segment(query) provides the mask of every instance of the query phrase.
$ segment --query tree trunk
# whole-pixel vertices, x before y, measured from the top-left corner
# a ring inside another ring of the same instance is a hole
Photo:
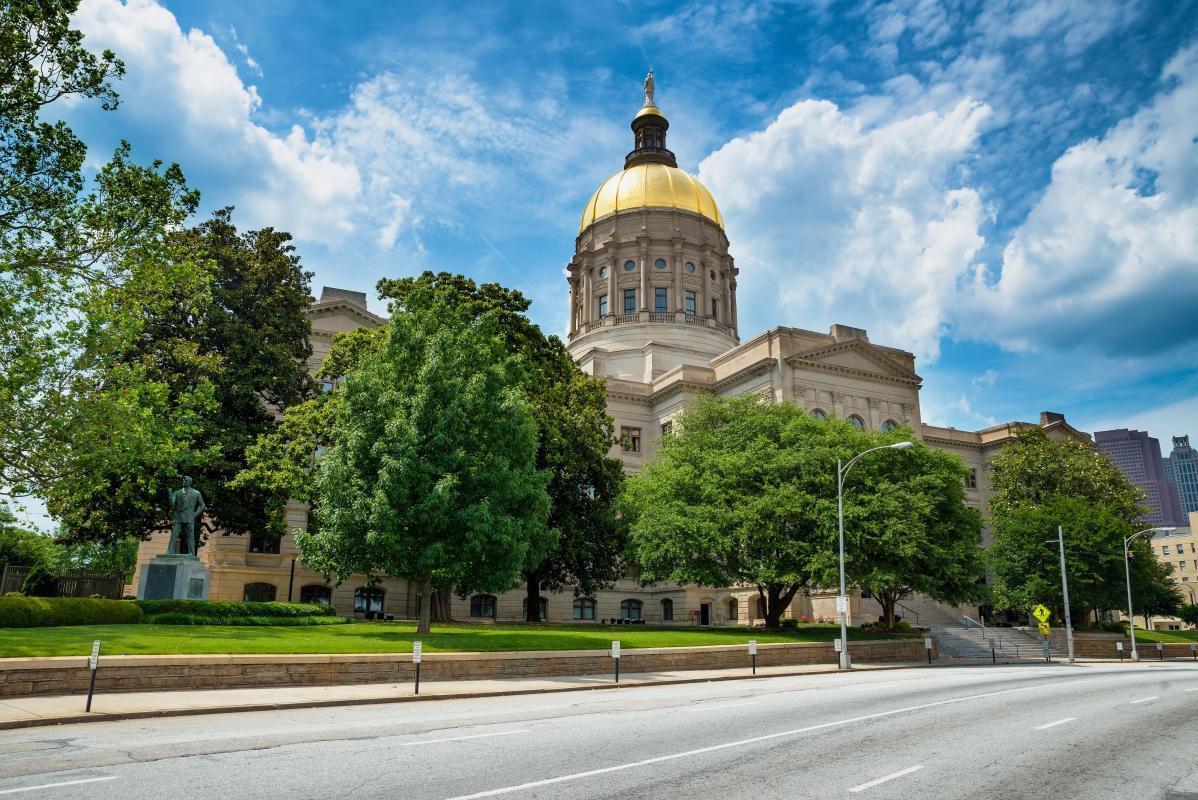
[[[542,621],[540,617],[540,603],[539,578],[534,572],[528,576],[526,587],[526,602],[527,608],[526,621],[532,623],[538,623]]]
[[[420,590],[419,617],[417,631],[417,635],[426,635],[430,633],[431,621],[431,613],[433,602],[432,586],[430,577],[421,578],[420,585]]]
[[[789,606],[802,584],[785,585],[779,584],[770,584],[765,587],[764,595],[766,599],[765,617],[764,621],[767,628],[773,629],[778,627],[781,616]]]
[[[432,592],[432,601],[431,620],[438,622],[451,622],[452,618],[449,589],[440,589]]]
[[[885,621],[888,628],[893,629],[895,625],[895,610],[897,602],[897,598],[894,594],[886,592],[875,593],[876,599],[882,607]]]

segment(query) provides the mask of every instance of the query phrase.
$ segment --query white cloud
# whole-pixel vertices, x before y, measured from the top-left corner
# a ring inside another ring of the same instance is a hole
[[[972,272],[974,257],[984,243],[978,230],[988,214],[979,194],[961,180],[961,165],[968,160],[990,112],[986,105],[963,99],[942,112],[930,111],[871,124],[872,114],[855,115],[828,102],[807,100],[787,108],[765,130],[729,142],[702,162],[699,173],[721,203],[741,271],[742,308],[763,322],[821,327],[838,321],[868,327],[874,340],[910,346],[920,357],[934,360],[951,321],[948,310],[958,283]]]
[[[223,174],[235,182],[236,188],[230,199],[253,223],[287,227],[299,237],[323,243],[335,243],[354,230],[351,210],[361,191],[358,166],[341,158],[296,125],[284,136],[276,135],[252,120],[261,103],[256,87],[244,85],[235,68],[211,36],[194,29],[184,33],[172,13],[149,0],[85,0],[74,19],[90,48],[112,48],[127,63],[128,75],[119,88],[123,97],[122,118],[161,132],[165,137],[182,144],[193,157],[184,161],[184,168]]]
[[[1155,407],[1121,413],[1117,416],[1107,416],[1083,420],[1082,429],[1089,431],[1108,430],[1122,428],[1144,430],[1160,441],[1163,455],[1168,456],[1172,445],[1171,440],[1172,436],[1190,435],[1198,440],[1198,397],[1190,397]]]
[[[1001,273],[965,294],[962,334],[996,340],[1011,348],[1095,346],[1108,353],[1138,354],[1171,349],[1198,339],[1198,171],[1198,47],[1194,45],[1171,59],[1163,75],[1169,86],[1137,113],[1119,123],[1103,136],[1074,145],[1054,163],[1050,184],[1004,250]]]

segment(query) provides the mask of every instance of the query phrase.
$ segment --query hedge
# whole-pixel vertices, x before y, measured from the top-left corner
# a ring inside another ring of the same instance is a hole
[[[253,602],[219,601],[165,599],[163,600],[139,600],[135,601],[145,614],[152,616],[167,614],[178,614],[225,619],[253,617],[290,618],[335,616],[335,610],[328,605],[279,602]]]
[[[172,625],[215,625],[238,626],[302,626],[348,624],[351,620],[337,616],[270,617],[265,616],[220,617],[174,612],[167,612],[146,617],[145,622],[149,624]]]
[[[58,598],[8,596],[0,597],[0,627],[16,628],[108,624],[140,624],[144,618],[143,611],[134,602],[92,598]]]

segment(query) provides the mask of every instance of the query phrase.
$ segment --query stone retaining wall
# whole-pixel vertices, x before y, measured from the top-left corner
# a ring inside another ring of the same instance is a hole
[[[169,690],[403,682],[414,680],[414,669],[410,654],[364,654],[356,655],[260,655],[102,656],[96,682],[97,692]],[[612,661],[607,650],[474,653],[424,653],[421,680],[433,681],[600,674],[612,671]],[[86,657],[0,659],[0,697],[86,693],[89,679]],[[621,673],[746,668],[751,664],[746,645],[623,650]],[[758,666],[770,666],[833,663],[838,659],[831,643],[759,644]],[[921,661],[927,658],[922,639],[851,642],[849,650],[855,662]]]

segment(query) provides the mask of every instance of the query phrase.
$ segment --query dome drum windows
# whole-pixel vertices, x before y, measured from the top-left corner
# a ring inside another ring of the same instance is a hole
[[[636,263],[632,260],[629,260],[624,263],[624,272],[631,272],[635,271],[636,267]]]
[[[667,267],[667,263],[665,259],[660,258],[656,260],[654,265],[656,269],[661,270],[665,270]]]

